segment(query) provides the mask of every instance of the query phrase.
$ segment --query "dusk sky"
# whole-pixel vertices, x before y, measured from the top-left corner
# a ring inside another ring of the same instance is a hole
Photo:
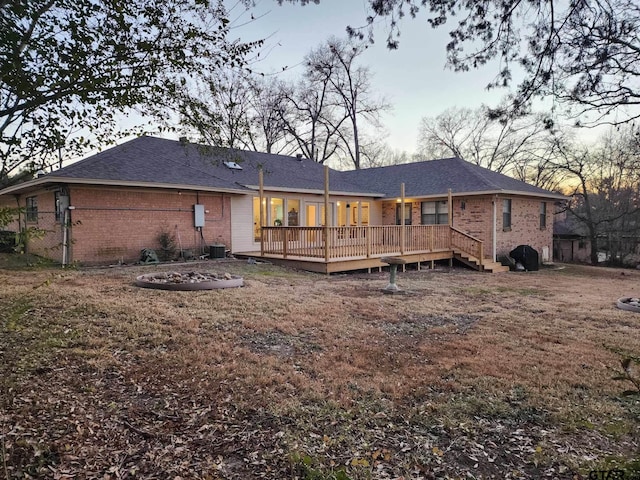
[[[483,104],[496,104],[507,91],[503,90],[487,92],[485,87],[498,71],[496,66],[463,73],[456,73],[446,68],[445,48],[448,38],[448,27],[432,30],[423,16],[416,19],[405,18],[401,26],[400,49],[389,52],[385,43],[387,32],[384,23],[377,26],[374,44],[362,55],[360,64],[369,67],[373,76],[371,80],[375,92],[386,99],[393,109],[382,118],[389,135],[387,141],[393,149],[415,152],[420,119],[426,116],[435,116],[450,107],[477,107]],[[295,78],[303,73],[302,60],[306,54],[331,36],[346,37],[345,27],[364,25],[367,14],[367,0],[321,0],[319,5],[304,5],[285,3],[280,7],[275,0],[258,0],[256,7],[247,12],[234,1],[228,2],[232,24],[237,26],[231,32],[243,40],[267,39],[261,53],[262,59],[252,66],[255,70],[268,74],[274,73],[284,78]],[[251,13],[256,19],[251,22]]]

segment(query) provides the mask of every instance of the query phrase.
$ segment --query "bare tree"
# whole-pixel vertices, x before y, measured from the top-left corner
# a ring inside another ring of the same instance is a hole
[[[270,153],[293,153],[295,146],[294,139],[287,135],[287,126],[285,120],[287,116],[286,107],[287,109],[286,86],[281,82],[274,79],[266,80],[254,77],[250,79],[252,95],[250,103],[251,107],[249,115],[250,126],[249,133],[249,141],[252,150]]]
[[[357,65],[357,60],[367,48],[364,44],[351,42],[332,37],[324,44],[307,56],[306,63],[309,77],[321,82],[328,81],[329,90],[331,94],[330,101],[334,109],[341,110],[341,114],[333,117],[334,125],[341,141],[339,146],[342,151],[351,161],[355,170],[362,167],[361,157],[362,153],[361,142],[362,138],[361,127],[361,122],[367,123],[371,126],[379,128],[380,124],[380,113],[390,107],[384,101],[373,97],[370,84],[371,72],[367,67]],[[341,125],[346,121],[350,128]]]
[[[346,27],[352,37],[373,41],[373,27],[386,19],[388,28],[387,46],[391,49],[398,48],[401,23],[404,18],[415,18],[421,15],[432,28],[440,28],[448,24],[450,39],[446,47],[449,66],[456,71],[466,71],[483,66],[492,61],[498,66],[496,77],[488,87],[510,87],[513,82],[513,65],[517,65],[520,80],[514,93],[504,105],[496,111],[497,115],[512,115],[527,112],[533,98],[554,98],[583,124],[613,123],[618,124],[640,118],[640,38],[637,33],[640,29],[640,3],[636,0],[493,0],[479,1],[457,0],[368,0],[369,10],[364,28]],[[277,0],[281,3],[319,3],[323,0]]]
[[[424,157],[433,158],[455,156],[497,172],[509,174],[524,181],[531,181],[540,187],[553,187],[555,183],[553,171],[549,166],[549,161],[553,156],[556,144],[553,140],[553,132],[545,118],[538,116],[528,116],[524,118],[499,120],[489,117],[487,106],[478,109],[456,108],[449,109],[434,118],[423,118],[420,125],[418,143],[420,152]]]
[[[568,192],[574,198],[568,207],[570,214],[579,222],[591,242],[591,263],[598,264],[598,247],[603,238],[608,240],[608,248],[614,260],[620,251],[623,237],[628,234],[636,238],[640,230],[640,154],[637,138],[631,130],[610,131],[595,147],[578,146],[574,143],[566,142],[562,144],[555,162],[556,167],[567,174],[566,183],[571,186]]]
[[[336,153],[338,149],[339,137],[336,133],[346,118],[344,115],[337,115],[336,108],[330,101],[330,83],[328,78],[312,79],[306,77],[300,82],[283,87],[283,99],[287,103],[282,112],[282,119],[287,133],[294,141],[302,155],[319,163],[323,163]]]
[[[245,148],[249,141],[250,133],[250,113],[252,92],[246,77],[244,73],[233,70],[227,70],[206,79],[198,86],[199,93],[197,96],[185,95],[179,109],[182,127],[188,131],[194,131],[199,142],[211,145],[235,148]]]
[[[367,68],[356,65],[356,61],[366,47],[332,38],[305,56],[305,73],[298,82],[289,83],[272,79],[266,80],[250,73],[233,71],[211,77],[203,84],[199,98],[186,97],[181,109],[181,121],[187,130],[195,130],[200,140],[208,144],[276,153],[299,153],[322,164],[329,159],[348,158],[352,167],[360,168],[362,164],[361,156],[365,150],[371,159],[373,142],[362,134],[362,124],[379,129],[379,113],[388,107],[385,103],[372,97],[369,80],[371,74]]]

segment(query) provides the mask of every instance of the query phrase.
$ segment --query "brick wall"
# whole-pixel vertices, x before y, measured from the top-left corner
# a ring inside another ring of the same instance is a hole
[[[546,225],[545,229],[540,227],[540,199],[532,199],[512,197],[511,229],[506,231],[502,227],[502,198],[499,198],[497,213],[498,220],[497,249],[498,255],[506,255],[515,247],[522,244],[531,245],[538,253],[541,262],[543,258],[543,246],[547,250],[549,258],[546,260],[551,260],[553,241],[553,202],[547,202]]]
[[[483,241],[485,256],[492,257],[493,222],[493,199],[489,196],[479,197],[453,198],[453,226],[458,229],[470,235]]]
[[[0,207],[6,206],[12,208],[19,207],[23,210],[15,220],[4,228],[8,230],[17,232],[25,228],[29,229],[33,228],[36,233],[27,239],[26,252],[60,262],[62,258],[63,229],[60,221],[55,218],[55,203],[54,192],[49,190],[40,190],[19,197],[17,202],[15,196],[6,196],[0,197]],[[26,221],[24,211],[27,197],[37,197],[37,221]]]
[[[553,201],[547,201],[546,228],[540,229],[540,207],[541,199],[533,199],[513,196],[509,197],[499,196],[497,200],[496,219],[497,223],[496,248],[498,256],[507,255],[515,247],[522,244],[530,245],[537,250],[542,261],[543,247],[547,247],[550,257],[552,252],[553,208]],[[471,197],[453,197],[453,226],[458,229],[483,241],[485,245],[484,250],[487,256],[492,256],[493,216],[493,196],[475,196]],[[385,201],[382,206],[383,224],[388,225],[395,224],[397,201]],[[503,229],[503,218],[502,211],[504,198],[512,198],[511,229]],[[410,199],[405,202],[412,204],[412,225],[421,225],[421,200]],[[446,200],[445,196],[437,200]]]
[[[83,263],[105,263],[121,261],[129,262],[139,260],[142,248],[159,249],[158,236],[163,230],[174,236],[179,248],[198,254],[202,251],[208,252],[208,245],[219,243],[231,248],[230,197],[221,194],[181,192],[171,190],[81,187],[70,187],[70,204],[76,208],[72,211],[71,246],[71,260]],[[205,206],[205,225],[202,229],[202,235],[194,226],[193,205],[198,203]]]

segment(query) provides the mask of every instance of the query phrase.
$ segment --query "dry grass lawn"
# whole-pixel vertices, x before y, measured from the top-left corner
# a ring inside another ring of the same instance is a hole
[[[324,276],[236,260],[184,265],[62,271],[48,268],[0,269],[0,400],[1,478],[292,479],[597,478],[590,471],[619,469],[628,478],[640,478],[640,405],[637,398],[620,396],[633,384],[612,380],[625,354],[640,356],[640,314],[615,309],[617,297],[640,294],[640,272],[575,266],[529,273],[486,274],[447,268],[399,273],[398,279],[403,295],[383,295],[387,273]],[[136,274],[168,270],[227,272],[245,277],[245,288],[184,293],[136,288],[132,283]]]

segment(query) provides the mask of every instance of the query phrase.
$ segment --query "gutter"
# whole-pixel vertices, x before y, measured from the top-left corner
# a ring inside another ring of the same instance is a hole
[[[189,190],[205,192],[244,194],[250,193],[247,188],[237,188],[213,187],[194,185],[148,182],[93,179],[80,179],[67,177],[47,176],[36,179],[6,188],[0,191],[0,195],[9,194],[14,192],[19,193],[22,191],[34,190],[49,184],[58,184],[60,183],[78,185],[125,187],[156,188],[162,188],[174,190]]]
[[[569,200],[570,197],[552,192],[544,193],[539,193],[505,190],[492,190],[490,191],[453,192],[451,196],[456,197],[491,195],[497,196],[500,195],[512,195],[521,197],[542,198],[561,200]],[[409,197],[417,199],[441,199],[447,197],[447,192],[441,192],[443,193],[424,195],[406,195]],[[385,196],[385,199],[396,199],[396,196]]]
[[[300,193],[324,195],[324,190],[298,188],[282,187],[273,187],[265,184],[264,189],[268,191],[288,193]],[[357,192],[337,191],[330,191],[330,195],[352,196],[359,197],[378,197],[384,200],[385,194],[373,192],[361,193]],[[247,188],[253,190],[259,190],[259,186],[249,185],[243,185]]]

